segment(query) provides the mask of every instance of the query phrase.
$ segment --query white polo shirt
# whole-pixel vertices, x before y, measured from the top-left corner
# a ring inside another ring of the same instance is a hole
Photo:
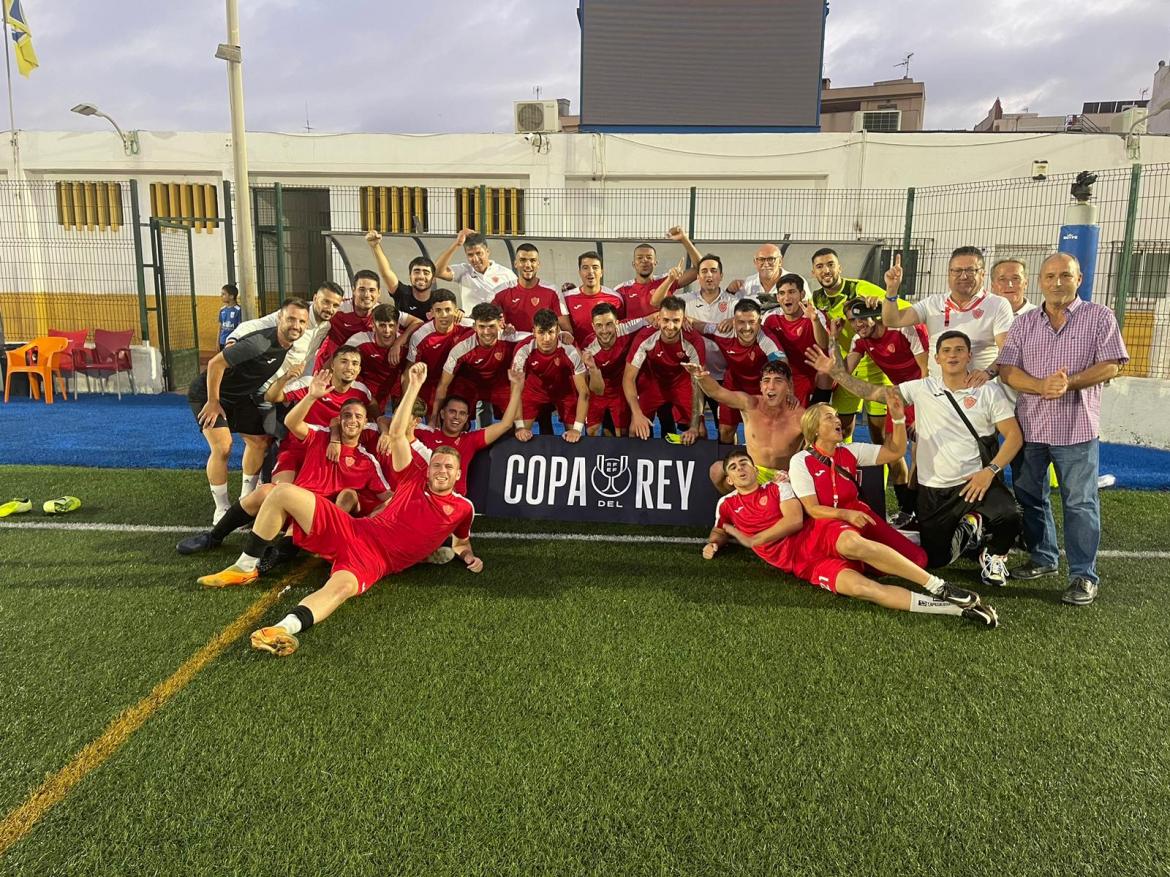
[[[971,341],[972,369],[984,369],[995,363],[999,350],[994,337],[998,334],[1006,334],[1010,329],[1013,317],[1010,302],[984,289],[978,292],[968,304],[961,309],[951,300],[949,294],[932,294],[910,305],[918,322],[926,324],[933,351],[940,334],[957,329],[967,335]],[[941,378],[941,368],[932,355],[929,359],[929,376]]]
[[[461,309],[468,313],[477,304],[486,302],[490,303],[498,292],[517,284],[518,280],[517,275],[510,269],[491,260],[483,273],[477,272],[469,263],[460,263],[449,266],[455,282],[461,285]]]
[[[708,323],[717,324],[732,318],[734,307],[738,300],[736,296],[721,290],[719,294],[712,302],[707,302],[700,292],[687,293],[677,296],[686,304],[685,315],[695,320]],[[704,338],[706,353],[706,368],[712,378],[718,382],[722,381],[726,368],[726,361],[720,348],[710,338]]]
[[[945,387],[940,379],[928,378],[898,384],[897,388],[907,403],[914,406],[915,427],[917,434],[917,467],[919,484],[932,488],[947,488],[962,484],[966,478],[984,467],[977,443],[944,393]],[[1014,405],[1007,398],[998,382],[990,381],[979,387],[950,391],[977,433],[984,437],[996,433],[996,423],[1014,416]]]

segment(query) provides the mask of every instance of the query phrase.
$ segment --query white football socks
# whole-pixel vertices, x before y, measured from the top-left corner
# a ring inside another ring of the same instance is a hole
[[[241,491],[240,498],[241,500],[255,490],[259,483],[260,473],[258,472],[251,475],[246,474],[242,474]]]
[[[210,490],[214,500],[217,511],[226,512],[232,505],[228,491],[227,483],[219,485],[210,484]]]
[[[250,572],[256,570],[260,558],[248,554],[244,551],[239,557],[235,563],[235,567],[245,572]]]
[[[284,629],[289,635],[295,635],[301,631],[302,627],[301,621],[294,614],[290,613],[283,619],[274,626]]]
[[[946,601],[927,595],[911,592],[910,611],[930,614],[961,615],[963,610],[958,606]]]

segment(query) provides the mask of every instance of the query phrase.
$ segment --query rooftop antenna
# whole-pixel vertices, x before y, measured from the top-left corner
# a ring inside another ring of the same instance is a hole
[[[539,85],[533,87],[533,93],[536,100],[538,101],[541,99],[542,89],[543,88]]]
[[[1141,88],[1139,100],[1145,100],[1149,94],[1150,88]]]
[[[307,100],[305,103],[305,124],[304,128],[307,133],[311,133],[313,129],[314,130],[310,123],[309,112],[309,103]]]
[[[911,59],[914,55],[914,52],[910,52],[905,56],[904,60],[892,66],[904,68],[904,74],[903,78],[909,80],[910,78],[910,65]]]

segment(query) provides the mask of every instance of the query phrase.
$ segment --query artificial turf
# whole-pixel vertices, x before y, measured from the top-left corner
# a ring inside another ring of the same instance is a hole
[[[739,550],[705,563],[696,546],[483,540],[484,573],[426,565],[382,584],[303,637],[301,650],[286,660],[251,652],[242,640],[217,659],[0,859],[0,874],[1147,874],[1166,873],[1170,850],[1169,573],[1160,559],[1104,556],[1102,596],[1087,610],[1062,607],[1057,579],[1018,583],[992,595],[1004,625],[994,632],[953,620],[891,612],[801,586]],[[230,562],[239,544],[192,559],[174,554],[174,533],[12,530],[0,523],[0,753],[0,810],[6,812],[246,608],[264,588],[202,592],[193,578]],[[180,525],[201,523],[210,506],[201,473],[0,467],[4,493],[42,498],[73,492],[86,503],[71,521]],[[1165,494],[1110,492],[1104,494],[1105,549],[1159,552],[1170,518]],[[270,614],[277,618],[325,576],[311,565]],[[576,530],[575,525],[527,523],[515,529]],[[500,531],[507,522],[483,520],[476,529]]]

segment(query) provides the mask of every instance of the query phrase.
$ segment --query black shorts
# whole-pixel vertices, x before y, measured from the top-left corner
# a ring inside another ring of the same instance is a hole
[[[220,404],[227,416],[217,418],[213,428],[227,428],[233,433],[245,435],[265,435],[264,421],[265,411],[260,410],[255,401],[251,399],[236,401],[221,400]],[[198,424],[198,416],[207,401],[194,398],[188,396],[189,405]]]

